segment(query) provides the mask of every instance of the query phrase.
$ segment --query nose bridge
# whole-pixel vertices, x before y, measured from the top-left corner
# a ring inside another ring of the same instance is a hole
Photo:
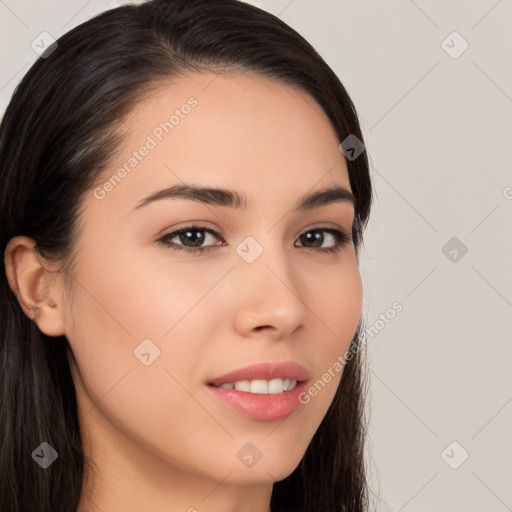
[[[238,265],[246,275],[247,279],[266,280],[267,284],[279,282],[279,287],[295,288],[298,284],[293,282],[293,273],[288,253],[283,245],[282,240],[275,234],[259,234],[257,239],[253,236],[248,236],[237,246],[236,251],[242,261],[238,261]]]
[[[259,236],[259,240],[252,236],[247,237],[235,248],[239,259],[236,263],[236,274],[242,286],[238,287],[236,304],[237,312],[236,316],[238,328],[246,332],[255,329],[263,327],[272,327],[283,335],[290,333],[304,321],[306,307],[301,293],[300,284],[291,266],[292,262],[280,239],[274,236]]]

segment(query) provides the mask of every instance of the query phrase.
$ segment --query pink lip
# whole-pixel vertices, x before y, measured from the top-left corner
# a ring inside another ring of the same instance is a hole
[[[265,380],[269,380],[279,378],[290,378],[291,380],[304,381],[309,380],[309,374],[307,369],[303,366],[293,361],[285,361],[276,363],[266,362],[262,362],[243,367],[210,380],[207,384],[212,384],[217,387],[222,384],[245,380],[254,380],[258,379]]]
[[[297,383],[293,389],[279,394],[255,394],[248,392],[226,389],[210,385],[205,385],[206,391],[210,393],[223,404],[234,411],[253,420],[266,421],[275,421],[284,418],[292,413],[301,406],[300,395],[305,392],[308,385],[307,381]]]
[[[293,361],[286,361],[277,363],[263,362],[240,368],[213,379],[205,386],[208,391],[222,403],[234,411],[251,419],[262,421],[276,421],[289,415],[297,409],[301,404],[299,397],[306,388],[310,378],[308,370],[303,366]],[[297,380],[297,384],[293,389],[277,394],[259,394],[217,387],[222,384],[245,380],[271,380],[276,378]]]

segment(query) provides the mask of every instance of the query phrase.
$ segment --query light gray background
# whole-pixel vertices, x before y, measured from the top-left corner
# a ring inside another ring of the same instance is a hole
[[[376,199],[361,261],[365,298],[364,313],[374,336],[369,336],[370,384],[368,454],[373,493],[378,494],[377,511],[500,512],[512,509],[512,388],[511,384],[512,272],[512,154],[512,69],[508,63],[512,50],[512,1],[372,0],[263,0],[251,2],[277,15],[304,35],[331,65],[349,91],[359,111],[370,157]],[[37,56],[30,44],[43,30],[57,37],[96,13],[124,2],[92,0],[0,0],[0,112],[4,110],[16,85]],[[398,301],[404,308],[390,320],[390,307]],[[464,40],[450,34],[455,31],[470,45],[458,58],[451,58],[463,48]],[[442,249],[455,236],[455,246]],[[470,455],[461,465],[465,451]]]

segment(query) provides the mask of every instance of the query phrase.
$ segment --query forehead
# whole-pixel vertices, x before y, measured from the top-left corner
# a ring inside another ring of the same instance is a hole
[[[350,190],[347,167],[342,153],[338,150],[339,140],[326,114],[311,96],[297,88],[251,73],[234,73],[226,74],[202,73],[183,76],[161,83],[136,106],[124,121],[122,143],[116,156],[100,184],[106,183],[113,174],[123,175],[111,181],[107,198],[122,200],[131,208],[145,195],[156,189],[185,181],[205,185],[234,189],[244,192],[249,201],[264,197],[273,202],[301,196],[308,190],[339,184]]]

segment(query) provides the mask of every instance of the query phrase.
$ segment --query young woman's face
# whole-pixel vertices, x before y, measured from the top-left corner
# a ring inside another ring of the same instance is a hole
[[[86,444],[96,465],[114,472],[122,483],[141,470],[156,486],[164,481],[185,482],[186,478],[206,479],[204,494],[213,488],[211,480],[241,484],[262,485],[283,479],[296,468],[334,397],[342,372],[333,370],[339,357],[345,354],[356,331],[362,309],[362,286],[352,240],[339,241],[334,228],[350,235],[355,211],[351,201],[338,199],[295,210],[303,196],[335,186],[351,191],[346,163],[335,134],[325,114],[312,98],[290,87],[250,74],[223,75],[195,74],[164,84],[157,94],[139,104],[126,121],[126,134],[121,150],[97,187],[87,194],[79,221],[81,230],[71,299],[65,312],[66,333],[78,366],[73,368]],[[247,391],[212,390],[208,383],[227,373],[253,363],[293,361],[305,367],[309,381],[300,388],[307,391],[320,379],[317,394],[299,402],[296,391],[286,391],[298,407],[284,410],[282,395],[270,394],[268,407],[254,405],[255,395],[237,409],[218,396],[249,396]],[[161,190],[185,185],[230,191],[244,197],[246,204],[228,204],[227,193],[188,197],[161,197],[143,204],[144,199]],[[181,235],[173,233],[182,228],[190,228]],[[321,377],[331,369],[330,378]]]

